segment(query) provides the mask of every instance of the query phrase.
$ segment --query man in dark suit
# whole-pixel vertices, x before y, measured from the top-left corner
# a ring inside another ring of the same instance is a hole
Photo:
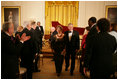
[[[56,27],[51,27],[51,33],[49,41],[50,40],[51,42],[54,36],[55,34],[56,36],[57,32],[55,28]]]
[[[36,72],[40,72],[40,70],[38,70],[38,66],[39,54],[40,51],[39,46],[39,39],[38,38],[40,37],[37,36],[38,32],[36,29],[36,22],[34,21],[32,22],[31,23],[31,27],[32,25],[31,31],[33,34],[33,42],[35,43],[36,49],[35,59],[33,60],[35,60],[34,67],[34,71]]]
[[[50,40],[49,38],[51,48],[53,53],[53,57],[54,55],[53,46],[53,41],[54,37],[57,33],[56,29],[54,28],[56,27],[51,27],[51,31]],[[51,61],[54,61],[54,56],[53,58]]]
[[[86,40],[85,44],[86,43],[85,51],[85,55],[86,55],[89,53],[86,51],[90,50],[90,45],[92,44],[91,41],[93,38],[94,40],[94,35],[95,37],[98,32],[96,28],[96,20],[98,20],[94,17],[91,17],[90,19],[89,17],[88,24],[90,28],[90,30],[87,36]],[[88,56],[84,56],[84,62],[86,63],[86,57]],[[84,64],[84,66],[87,65],[87,64]],[[89,54],[88,57],[90,56]],[[85,69],[85,68],[84,67],[84,69]]]
[[[26,40],[30,39],[30,37],[26,37],[26,36],[25,32],[21,37],[18,38],[20,39],[15,39],[13,36],[14,31],[14,27],[13,23],[4,23],[2,28],[1,37],[1,78],[4,79],[13,79],[18,78],[18,74],[19,70],[18,65],[18,58],[20,54],[21,49],[23,45],[22,43],[24,43],[24,41],[28,41]]]
[[[22,33],[26,33],[27,36],[31,36],[31,37],[28,41],[24,42],[21,52],[21,66],[27,68],[27,78],[29,79],[33,78],[32,77],[33,68],[32,70],[33,65],[33,61],[36,53],[36,48],[35,43],[33,39],[33,33],[31,31],[31,22],[27,21],[25,22],[26,26],[23,30]]]
[[[86,40],[86,44],[89,44],[89,42],[92,36],[93,36],[97,34],[96,24],[96,20],[98,20],[94,17],[91,17],[90,19],[89,17],[88,24],[90,28],[90,30],[87,36]]]
[[[67,71],[69,66],[69,62],[70,56],[71,54],[71,63],[70,74],[73,75],[73,73],[75,66],[75,56],[78,49],[79,51],[80,46],[79,37],[79,33],[78,32],[73,30],[73,24],[70,23],[68,26],[69,31],[67,31],[65,32],[65,36],[66,50],[65,60],[66,66],[65,71]]]
[[[40,50],[41,48],[42,50],[42,40],[44,33],[43,26],[40,25],[40,22],[37,22],[37,26],[36,29],[38,32],[37,36],[39,39]]]
[[[86,50],[84,65],[85,65],[84,72],[86,75],[86,70],[89,69],[90,71],[90,77],[93,79],[105,79],[110,78],[110,76],[112,73],[113,66],[112,61],[112,55],[116,49],[117,44],[116,41],[115,37],[114,37],[110,35],[109,35],[107,31],[109,31],[110,26],[110,22],[106,19],[104,18],[102,18],[98,20],[97,23],[97,29],[99,33],[97,34],[95,35],[97,36],[92,36],[95,38],[91,38],[93,39],[89,42],[92,44],[89,44],[89,46],[90,48]]]

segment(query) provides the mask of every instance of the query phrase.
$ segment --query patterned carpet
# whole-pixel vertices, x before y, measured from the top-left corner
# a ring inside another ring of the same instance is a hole
[[[76,65],[75,66],[74,75],[72,76],[70,76],[70,71],[68,70],[69,71],[65,71],[65,61],[64,61],[62,69],[62,72],[60,77],[57,77],[56,70],[55,69],[55,65],[54,61],[50,61],[52,60],[52,57],[48,58],[45,57],[48,56],[53,56],[52,51],[50,47],[49,41],[48,40],[44,40],[46,41],[43,41],[43,47],[42,48],[43,58],[44,56],[43,61],[43,66],[42,63],[42,59],[40,59],[38,65],[40,66],[38,66],[41,71],[42,72],[34,72],[33,75],[33,79],[84,79],[84,78],[79,71],[79,64],[80,66],[79,61],[77,58],[75,62]]]
[[[60,77],[57,77],[55,69],[55,66],[54,61],[50,61],[53,59],[51,58],[44,58],[43,61],[43,66],[42,63],[41,59],[40,62],[39,68],[41,69],[41,72],[34,72],[33,75],[33,79],[84,79],[84,78],[79,71],[79,64],[77,59],[76,58],[76,63],[74,64],[76,64],[74,72],[74,75],[72,76],[70,76],[70,72],[69,71],[65,71],[65,62],[64,62],[61,75]]]

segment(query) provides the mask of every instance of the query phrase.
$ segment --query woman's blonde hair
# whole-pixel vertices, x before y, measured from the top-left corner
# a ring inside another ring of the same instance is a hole
[[[18,32],[21,32],[23,30],[23,26],[18,26],[17,29]]]

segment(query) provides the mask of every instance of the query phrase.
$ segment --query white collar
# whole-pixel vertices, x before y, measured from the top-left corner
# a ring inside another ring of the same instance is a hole
[[[11,35],[7,32],[4,32],[9,36]]]
[[[95,22],[91,27],[91,28],[95,25],[97,24]]]

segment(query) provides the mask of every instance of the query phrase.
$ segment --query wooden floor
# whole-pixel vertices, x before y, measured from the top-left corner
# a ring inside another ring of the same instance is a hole
[[[60,77],[57,77],[55,69],[55,66],[54,61],[50,61],[53,59],[52,58],[44,58],[43,60],[43,64],[42,66],[42,62],[40,59],[40,63],[39,67],[41,71],[42,72],[34,72],[33,75],[33,79],[83,79],[84,78],[79,71],[79,64],[77,59],[76,58],[76,62],[75,65],[76,63],[75,67],[74,74],[73,76],[70,76],[70,71],[65,71],[65,60],[64,62],[61,75]]]

